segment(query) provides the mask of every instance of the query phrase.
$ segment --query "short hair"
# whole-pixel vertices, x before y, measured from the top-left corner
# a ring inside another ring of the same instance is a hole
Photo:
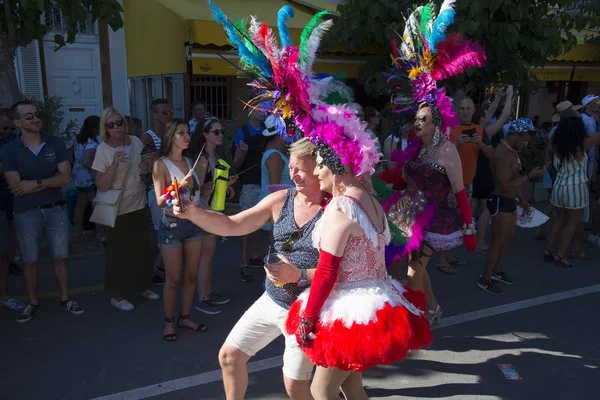
[[[36,106],[32,101],[28,100],[22,100],[13,104],[10,108],[10,118],[14,120],[20,118],[20,116],[18,112],[19,107],[27,105]]]
[[[169,100],[168,99],[160,98],[152,101],[150,105],[150,112],[153,114],[158,112],[158,105],[163,104],[170,104]]]
[[[135,117],[131,117],[132,123],[137,127],[141,127],[142,125],[142,120],[139,118]]]
[[[308,156],[316,159],[316,150],[317,152],[316,146],[311,143],[309,138],[303,138],[293,143],[289,147],[289,153],[291,157],[293,155],[298,156]]]
[[[107,120],[114,114],[119,115],[123,119],[124,123],[124,132],[127,133],[128,129],[127,125],[127,121],[124,115],[120,111],[113,107],[108,107],[103,110],[100,121],[100,135],[103,141],[107,141],[109,135],[106,129],[105,125]]]
[[[462,101],[467,100],[472,104],[474,110],[476,108],[475,103],[471,97],[467,96],[464,96],[460,98],[456,103],[457,108],[459,108]]]
[[[203,100],[198,100],[194,102],[193,102],[191,106],[191,109],[194,109],[196,105],[203,105],[206,109],[206,102]]]

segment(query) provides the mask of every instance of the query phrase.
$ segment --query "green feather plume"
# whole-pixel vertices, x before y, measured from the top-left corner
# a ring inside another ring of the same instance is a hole
[[[316,14],[309,22],[304,28],[301,34],[300,41],[300,56],[299,61],[301,62],[305,61],[308,56],[308,51],[307,46],[308,46],[311,35],[315,29],[323,20],[325,16],[331,14],[329,11],[325,10]]]
[[[430,36],[430,29],[429,25],[432,19],[432,15],[431,4],[427,4],[421,8],[420,13],[420,19],[419,30],[424,37],[427,42]]]

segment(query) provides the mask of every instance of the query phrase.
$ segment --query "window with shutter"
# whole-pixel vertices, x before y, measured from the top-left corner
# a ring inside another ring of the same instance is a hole
[[[17,57],[15,58],[17,77],[19,88],[25,97],[40,100],[42,100],[44,96],[40,63],[39,54],[39,45],[37,40],[35,40],[26,46],[20,47],[17,51]]]

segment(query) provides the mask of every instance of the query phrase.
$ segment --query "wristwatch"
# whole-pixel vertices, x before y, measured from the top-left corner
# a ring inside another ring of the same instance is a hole
[[[307,271],[306,269],[301,269],[301,276],[298,282],[297,283],[298,287],[302,287],[301,288],[308,286]]]
[[[41,187],[42,185],[42,181],[41,179],[37,179],[36,183],[37,187]]]

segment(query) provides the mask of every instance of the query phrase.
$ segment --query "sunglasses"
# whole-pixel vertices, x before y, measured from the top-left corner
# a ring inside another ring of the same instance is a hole
[[[121,127],[124,125],[124,121],[125,120],[121,119],[114,122],[110,122],[105,124],[105,127],[108,129],[112,129],[116,127]]]
[[[225,134],[224,133],[222,129],[215,129],[217,130],[212,130],[208,132],[215,134],[214,135],[216,136]]]
[[[281,251],[288,253],[293,249],[293,245],[302,238],[302,235],[300,231],[296,230],[292,232],[290,236],[280,247]]]
[[[41,118],[41,114],[40,112],[36,112],[34,113],[28,113],[23,115],[22,118],[29,121],[34,119],[34,117],[39,119]]]
[[[165,116],[174,115],[174,111],[172,110],[163,110],[161,113]]]

